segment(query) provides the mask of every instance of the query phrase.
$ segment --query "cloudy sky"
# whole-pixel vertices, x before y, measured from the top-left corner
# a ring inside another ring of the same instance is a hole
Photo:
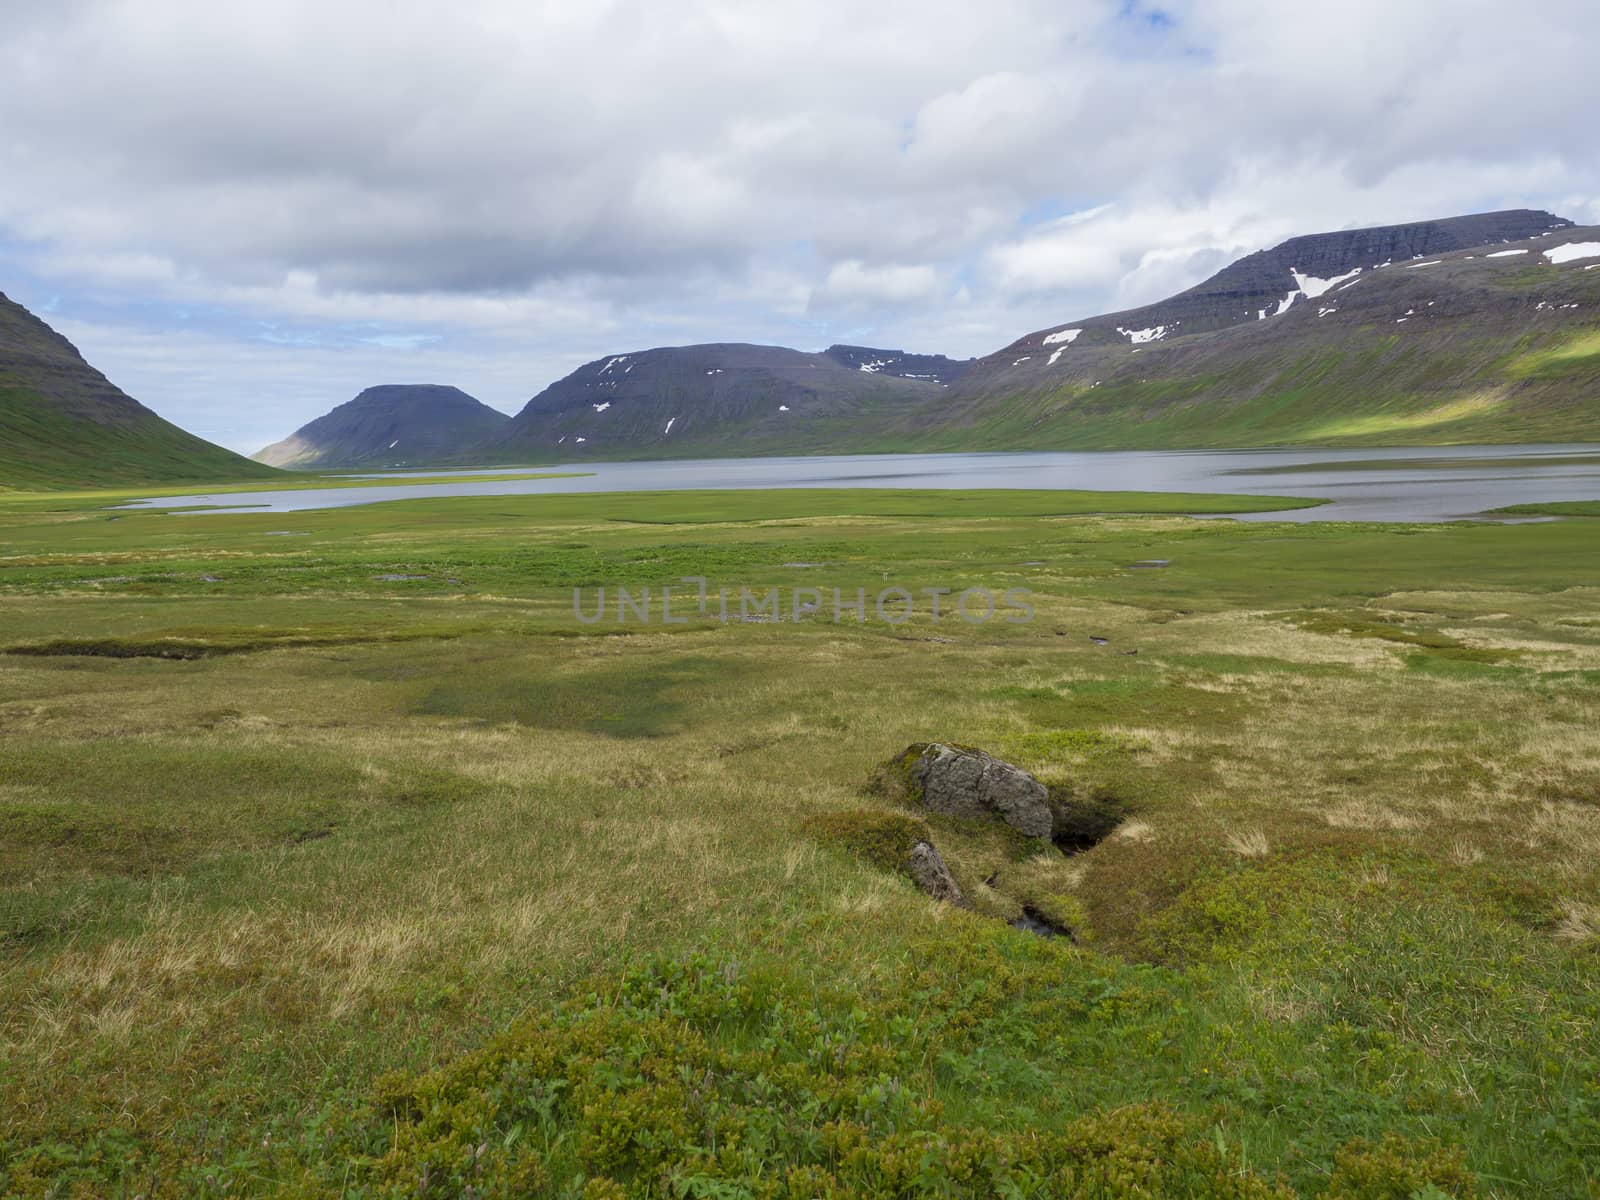
[[[988,353],[1030,330],[1173,293],[1242,254],[1299,233],[1527,205],[1600,224],[1600,8],[1591,0],[1351,0],[1317,5],[1259,0],[617,0],[0,0],[0,290],[44,316],[123,388],[186,428],[251,451],[376,382],[450,382],[509,412],[575,366],[606,353],[701,341],[759,341],[814,349],[844,341],[963,356]]]

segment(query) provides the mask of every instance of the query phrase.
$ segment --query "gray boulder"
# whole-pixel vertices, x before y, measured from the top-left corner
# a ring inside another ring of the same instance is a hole
[[[909,851],[906,864],[909,875],[919,888],[933,899],[966,908],[967,903],[959,886],[935,847],[927,841],[919,841]]]
[[[1027,837],[1050,838],[1054,826],[1046,787],[1029,773],[981,751],[930,742],[909,764],[910,780],[921,804],[930,811],[965,818],[979,818],[996,815]]]

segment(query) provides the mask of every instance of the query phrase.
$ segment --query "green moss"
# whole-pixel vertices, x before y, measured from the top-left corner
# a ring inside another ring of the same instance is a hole
[[[576,1197],[754,1197],[763,1200],[840,1200],[933,1195],[1143,1198],[1162,1196],[1264,1200],[1291,1194],[1239,1165],[1196,1123],[1157,1103],[1086,1113],[1063,1123],[970,1125],[955,1116],[949,1099],[969,1090],[972,1072],[1004,1074],[1025,1063],[1030,1039],[1005,1016],[1016,1005],[1077,990],[1062,975],[1073,959],[998,928],[961,951],[936,944],[906,965],[903,996],[817,996],[709,959],[654,962],[548,1017],[526,1021],[476,1053],[433,1074],[386,1080],[369,1119],[352,1130],[338,1185],[385,1198],[426,1194],[514,1196],[549,1179],[556,1195]]]
[[[867,792],[892,803],[910,805],[920,799],[921,793],[913,777],[913,768],[928,747],[929,743],[915,743],[874,769],[867,782]]]
[[[1390,1135],[1377,1144],[1357,1142],[1340,1149],[1324,1200],[1470,1200],[1480,1194],[1475,1176],[1466,1168],[1464,1155],[1459,1148],[1444,1146],[1435,1139],[1409,1139]]]
[[[1307,632],[1383,640],[1399,644],[1437,649],[1451,649],[1462,648],[1463,643],[1434,629],[1413,630],[1387,623],[1336,613],[1302,612],[1287,614],[1287,619]]]
[[[1413,629],[1336,613],[1303,612],[1289,615],[1289,619],[1300,628],[1308,632],[1374,639],[1420,648],[1433,657],[1470,663],[1494,664],[1519,657],[1521,652],[1516,650],[1470,647],[1450,635],[1429,628]],[[1419,656],[1419,665],[1426,665],[1427,656]]]
[[[867,810],[849,810],[816,814],[806,820],[805,827],[808,833],[819,841],[842,848],[884,870],[904,873],[909,852],[918,842],[931,840],[931,832],[926,824],[902,814]]]

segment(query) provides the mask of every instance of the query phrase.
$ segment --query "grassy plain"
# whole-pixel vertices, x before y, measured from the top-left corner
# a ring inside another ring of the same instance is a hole
[[[459,1196],[1594,1196],[1600,1168],[1600,528],[1587,520],[1507,527],[1238,523],[1159,514],[1245,507],[1241,502],[1106,494],[784,491],[436,500],[294,514],[107,513],[92,496],[0,501],[0,1194]],[[976,909],[938,907],[874,858],[883,838],[920,817],[871,784],[878,763],[929,738],[992,748],[1122,823],[1076,856],[952,822],[927,822]],[[824,606],[796,621],[580,624],[571,590],[672,585],[686,575],[731,586],[823,589]],[[1031,590],[1033,622],[833,622],[827,593],[894,586]],[[1070,941],[1011,929],[1024,907],[1072,930]]]

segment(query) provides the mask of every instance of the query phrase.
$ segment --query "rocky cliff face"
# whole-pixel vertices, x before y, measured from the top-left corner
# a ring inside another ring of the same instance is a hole
[[[364,390],[356,397],[253,456],[260,462],[292,469],[312,469],[423,465],[449,463],[473,458],[477,450],[504,430],[511,419],[455,387],[439,385],[380,385]]]

